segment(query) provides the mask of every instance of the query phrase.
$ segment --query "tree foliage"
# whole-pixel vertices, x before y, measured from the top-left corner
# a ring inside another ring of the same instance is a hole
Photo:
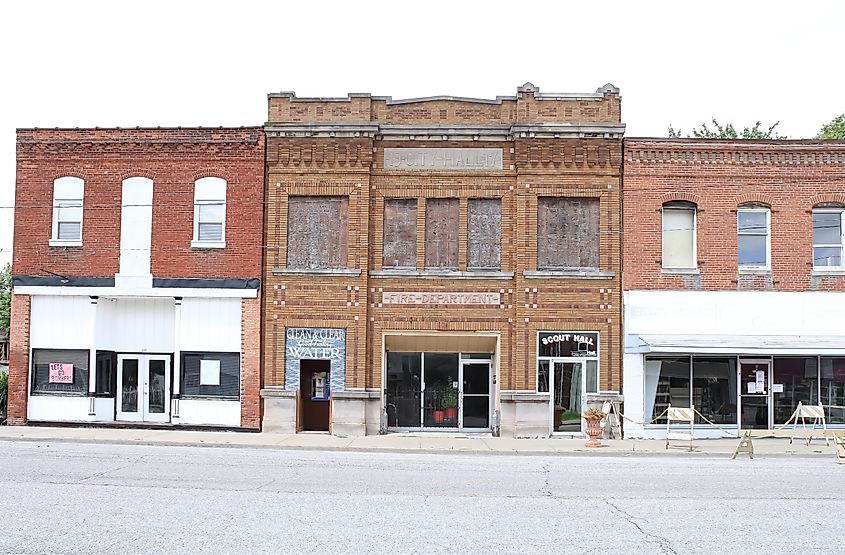
[[[7,263],[0,273],[0,331],[9,330],[11,303],[11,265]]]
[[[767,127],[758,121],[751,127],[744,126],[740,132],[737,131],[735,126],[731,123],[721,124],[715,118],[711,118],[712,129],[705,122],[699,127],[692,130],[692,137],[699,138],[728,139],[787,139],[788,137],[780,135],[776,130],[779,122]],[[670,138],[682,138],[682,129],[675,129],[670,125],[668,132]],[[689,133],[685,137],[690,137]]]
[[[828,124],[823,125],[819,133],[816,138],[824,140],[845,140],[845,112],[831,120]]]

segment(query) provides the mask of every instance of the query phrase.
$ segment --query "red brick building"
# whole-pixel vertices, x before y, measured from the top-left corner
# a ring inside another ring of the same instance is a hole
[[[17,136],[17,177],[10,369],[9,421],[113,422],[120,421],[259,428],[260,278],[263,210],[264,136],[261,128],[158,129],[20,129]]]
[[[626,414],[649,421],[659,417],[667,406],[695,407],[701,413],[699,434],[722,435],[720,429],[771,427],[785,423],[798,404],[826,404],[828,424],[845,425],[845,397],[845,256],[845,142],[717,140],[625,139],[623,202],[625,318],[626,349],[624,357]],[[665,425],[627,426],[627,433],[659,437],[665,430]]]

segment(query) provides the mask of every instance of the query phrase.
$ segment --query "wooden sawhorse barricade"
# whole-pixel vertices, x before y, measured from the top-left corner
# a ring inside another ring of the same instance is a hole
[[[753,460],[753,439],[770,438],[786,438],[803,437],[809,440],[814,437],[833,438],[836,450],[837,462],[840,464],[845,464],[845,430],[821,430],[817,429],[813,430],[789,429],[766,430],[760,429],[748,429],[740,431],[740,439],[736,449],[732,457],[733,460],[740,454],[748,454]]]

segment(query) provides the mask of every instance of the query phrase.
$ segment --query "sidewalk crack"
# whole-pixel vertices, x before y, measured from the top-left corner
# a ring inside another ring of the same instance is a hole
[[[604,499],[604,501],[610,508],[638,530],[646,542],[651,543],[656,543],[662,553],[672,554],[677,555],[678,552],[672,548],[667,538],[650,533],[644,530],[631,514],[630,514],[614,504],[609,499]]]

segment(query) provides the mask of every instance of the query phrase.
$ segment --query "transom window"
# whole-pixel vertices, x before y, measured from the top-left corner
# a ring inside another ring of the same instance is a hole
[[[817,268],[843,268],[843,234],[845,215],[845,208],[820,208],[813,211],[813,265]]]
[[[737,211],[738,233],[738,266],[742,268],[769,268],[770,264],[770,210],[766,208],[741,208]]]
[[[227,184],[225,180],[217,177],[207,177],[199,179],[195,182],[194,197],[194,235],[191,247],[208,248],[225,248],[226,194],[226,188]]]
[[[53,246],[82,246],[82,238],[83,204],[84,183],[82,179],[74,177],[62,177],[54,180],[53,197],[53,216],[52,235],[49,244]]]

